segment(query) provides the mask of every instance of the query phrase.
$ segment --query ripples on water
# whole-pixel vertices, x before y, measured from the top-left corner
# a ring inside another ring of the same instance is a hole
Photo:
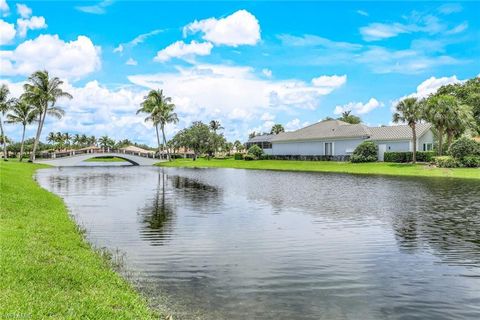
[[[137,281],[153,298],[167,295],[177,311],[176,318],[235,319],[479,319],[480,312],[480,184],[476,181],[441,179],[420,179],[332,174],[249,171],[229,169],[189,169],[136,167],[46,169],[38,172],[37,179],[41,185],[63,197],[77,221],[88,230],[88,240],[96,246],[122,250],[126,255],[128,268],[133,270]]]

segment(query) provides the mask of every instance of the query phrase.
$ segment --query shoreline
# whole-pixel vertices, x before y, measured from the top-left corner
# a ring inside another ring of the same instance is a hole
[[[96,249],[86,241],[81,229],[72,218],[63,200],[58,196],[42,188],[33,178],[37,169],[50,168],[46,165],[1,161],[0,166],[0,243],[2,280],[0,284],[1,316],[40,318],[44,317],[114,319],[122,318],[157,319],[164,315],[150,305],[148,299],[120,274],[114,270],[114,264],[101,249]]]
[[[331,161],[312,161],[290,160],[255,160],[251,161],[227,159],[223,160],[218,160],[214,159],[208,160],[199,158],[195,162],[191,159],[176,159],[170,162],[163,162],[155,164],[155,166],[164,167],[210,168],[230,168],[235,169],[258,170],[301,172],[312,172],[333,173],[388,176],[409,177],[426,177],[443,178],[466,179],[473,179],[480,180],[480,168],[457,168],[451,169],[431,167],[424,164],[418,164],[388,163],[384,162],[364,163],[337,162]]]

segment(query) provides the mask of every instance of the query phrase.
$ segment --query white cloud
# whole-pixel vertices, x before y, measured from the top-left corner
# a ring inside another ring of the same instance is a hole
[[[419,98],[424,98],[431,94],[435,93],[440,87],[445,85],[465,82],[458,79],[456,75],[454,75],[450,77],[440,77],[442,78],[431,77],[420,84],[417,88],[416,92],[409,96],[413,96]]]
[[[364,16],[369,16],[368,12],[367,12],[363,10],[357,10],[357,12],[356,10],[357,14]]]
[[[263,70],[262,68],[262,73],[265,77],[270,78],[272,77],[272,70],[268,69],[269,68],[264,68]]]
[[[0,0],[0,12],[1,16],[5,17],[9,15],[9,7],[6,1],[7,0]]]
[[[329,49],[352,50],[356,50],[361,48],[363,46],[356,44],[352,43],[335,41],[322,37],[316,35],[306,34],[301,36],[297,36],[289,34],[281,34],[276,37],[281,40],[283,45],[287,46],[300,47],[321,47]]]
[[[332,88],[334,89],[339,87],[345,84],[347,80],[347,76],[345,75],[340,76],[336,75],[332,75],[334,76],[321,76],[317,78],[312,79],[312,84],[317,87],[321,87]]]
[[[466,21],[462,23],[453,28],[453,29],[446,31],[446,35],[447,34],[451,35],[460,33],[464,31],[468,28],[468,21],[467,23]]]
[[[113,51],[115,53],[121,53],[127,48],[132,48],[143,42],[150,37],[151,37],[160,33],[164,31],[160,29],[156,29],[146,33],[144,33],[137,36],[132,40],[126,43],[119,44]]]
[[[383,106],[381,105],[384,105],[374,98],[371,98],[368,102],[364,103],[358,102],[351,102],[345,105],[341,106],[336,106],[334,110],[334,114],[339,115],[346,111],[351,111],[355,114],[359,114],[360,115],[368,113],[377,108]]]
[[[246,10],[240,10],[224,18],[210,18],[198,21],[196,20],[184,27],[184,34],[201,32],[203,33],[202,38],[216,45],[225,45],[235,47],[241,45],[255,45],[260,39],[260,26],[256,17]]]
[[[44,17],[34,16],[28,19],[17,19],[17,23],[18,33],[20,37],[25,37],[27,33],[28,29],[29,30],[43,29],[47,27]]]
[[[78,10],[86,13],[95,14],[101,15],[106,13],[106,8],[114,3],[114,0],[103,0],[98,3],[98,4],[90,6],[80,6],[74,7]]]
[[[303,123],[297,118],[296,118],[286,123],[285,127],[285,131],[294,131],[307,126],[310,124],[308,121]]]
[[[134,66],[138,65],[138,63],[135,59],[131,58],[129,58],[126,62],[127,65],[130,65]]]
[[[460,3],[452,3],[448,4],[445,4],[439,7],[438,10],[441,13],[447,15],[460,12],[464,9],[463,8]]]
[[[199,43],[193,40],[189,44],[182,41],[178,41],[157,52],[157,54],[154,59],[154,61],[161,62],[165,62],[173,58],[187,59],[191,59],[198,55],[201,56],[209,55],[213,47],[212,43],[206,42]]]
[[[32,13],[32,10],[27,5],[23,4],[16,4],[17,10],[17,12],[21,17],[22,18],[26,19],[30,17]]]
[[[2,71],[2,75],[9,76],[22,75],[26,76],[37,70],[45,69],[57,76],[70,79],[78,79],[99,69],[101,64],[100,59],[101,49],[93,44],[91,40],[85,36],[78,36],[76,40],[68,42],[63,41],[56,35],[41,35],[34,39],[26,41],[17,46],[14,50],[8,51],[0,51],[0,66]]]
[[[14,38],[16,34],[15,26],[14,25],[4,21],[5,20],[0,19],[0,45],[3,45],[11,43],[11,42]]]
[[[442,24],[437,17],[432,15],[423,15],[417,12],[413,12],[409,15],[403,18],[407,21],[404,23],[397,22],[393,23],[370,23],[369,25],[360,28],[360,33],[365,41],[376,41],[395,37],[401,34],[408,33],[422,32],[430,35],[439,33],[444,31],[448,28],[443,22]]]
[[[253,69],[249,67],[245,67],[221,65],[198,65],[187,68],[177,68],[178,72],[169,72],[145,75],[133,75],[128,77],[132,83],[152,89],[161,87],[172,96],[180,112],[204,119],[215,118],[220,115],[227,119],[235,119],[244,120],[256,117],[260,118],[265,112],[272,112],[280,110],[289,110],[297,108],[304,109],[314,109],[318,106],[319,98],[328,94],[336,87],[334,86],[317,87],[303,81],[293,79],[287,80],[268,80],[257,77]]]
[[[267,112],[263,113],[261,117],[259,118],[263,121],[273,121],[275,119],[275,115],[268,113],[270,112]]]

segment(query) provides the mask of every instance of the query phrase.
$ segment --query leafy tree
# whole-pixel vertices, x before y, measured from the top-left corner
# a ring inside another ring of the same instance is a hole
[[[356,116],[351,114],[351,110],[343,111],[341,117],[337,118],[337,120],[340,120],[350,124],[358,124],[362,122],[360,117]]]
[[[35,160],[35,155],[38,145],[45,120],[48,114],[60,119],[64,114],[64,110],[56,106],[58,99],[63,98],[67,98],[71,99],[72,97],[69,93],[62,90],[61,88],[63,81],[56,77],[50,79],[48,71],[36,71],[28,78],[28,82],[24,86],[25,93],[21,96],[30,104],[36,106],[38,117],[38,126],[34,144],[31,156],[31,161]]]
[[[2,84],[0,88],[0,135],[2,139],[3,149],[3,156],[5,161],[7,161],[7,140],[3,127],[3,118],[7,112],[8,112],[11,107],[13,100],[8,98],[9,93],[10,93],[7,85],[3,84]]]
[[[248,150],[248,154],[252,155],[258,159],[259,158],[263,155],[264,152],[263,151],[258,145],[254,144]]]
[[[406,98],[396,104],[395,109],[396,111],[393,115],[393,123],[406,123],[411,128],[412,132],[413,143],[412,162],[416,164],[417,143],[416,124],[421,120],[423,115],[423,111],[421,105],[416,98]]]
[[[31,124],[35,120],[37,116],[35,108],[27,103],[21,99],[16,99],[11,109],[9,114],[7,116],[7,123],[13,124],[18,123],[22,125],[22,134],[19,161],[23,160],[24,147],[25,133],[27,125]]]
[[[272,126],[270,134],[274,134],[276,135],[282,132],[285,132],[285,130],[283,126],[284,125],[278,124],[276,124]]]
[[[237,151],[242,151],[244,148],[243,144],[238,140],[237,139],[234,143],[234,147],[236,150]]]
[[[191,126],[180,131],[173,137],[176,145],[191,149],[194,153],[194,161],[201,154],[207,154],[211,155],[215,151],[217,146],[225,144],[225,138],[220,134],[215,133],[211,130],[210,126],[205,124],[200,121],[195,121],[197,122],[193,122]]]
[[[171,98],[163,95],[163,90],[151,90],[145,98],[141,104],[141,108],[137,110],[137,114],[140,113],[147,113],[148,117],[144,121],[151,121],[156,128],[158,148],[160,153],[160,141],[159,136],[158,127],[160,127],[163,137],[163,145],[166,146],[167,142],[164,129],[167,124],[172,123],[178,123],[178,119],[177,114],[173,112],[175,107],[175,105],[171,102]],[[167,158],[170,162],[170,155],[167,148]]]
[[[258,135],[260,134],[258,134],[254,131],[250,133],[249,134],[249,139],[251,139],[257,136]]]
[[[465,156],[480,156],[480,143],[475,141],[472,139],[466,137],[462,137],[451,144],[449,148],[449,154],[458,160],[462,160]]]
[[[437,93],[434,95],[450,95],[455,97],[459,100],[461,104],[468,106],[471,110],[475,124],[474,128],[477,133],[480,134],[480,77],[476,77],[463,83],[452,84],[444,86],[438,89]]]

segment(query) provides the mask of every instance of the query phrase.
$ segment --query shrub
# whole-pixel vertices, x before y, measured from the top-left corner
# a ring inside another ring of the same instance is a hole
[[[449,154],[455,158],[460,160],[467,156],[476,155],[480,156],[480,143],[477,142],[471,139],[464,137],[462,137],[452,143],[449,149]]]
[[[435,163],[437,167],[444,168],[454,168],[459,167],[460,164],[459,163],[456,159],[450,156],[438,156],[440,157],[435,157]]]
[[[225,160],[229,158],[228,156],[215,156],[214,159],[217,160]]]
[[[369,141],[365,141],[361,143],[361,144],[357,146],[352,155],[350,158],[351,163],[352,162],[373,162],[377,161],[378,151],[378,147],[373,142]]]
[[[234,159],[237,160],[243,160],[243,154],[241,153],[235,153],[234,155]]]
[[[251,154],[247,154],[242,158],[246,161],[250,161],[258,159],[253,155]]]
[[[275,158],[275,156],[266,154],[262,154],[259,159],[262,160],[274,160]]]
[[[257,145],[252,145],[248,150],[248,154],[252,155],[256,158],[260,158],[263,154],[263,150]]]
[[[400,163],[411,162],[413,158],[413,152],[385,152],[384,155],[384,161],[387,162],[393,162]],[[417,151],[416,155],[417,161],[422,162],[432,162],[435,154],[433,151]]]
[[[469,167],[473,168],[480,167],[480,156],[474,155],[470,156],[466,156],[461,160],[461,164],[465,167]]]
[[[180,159],[185,157],[181,154],[170,154],[170,158],[173,159]]]

